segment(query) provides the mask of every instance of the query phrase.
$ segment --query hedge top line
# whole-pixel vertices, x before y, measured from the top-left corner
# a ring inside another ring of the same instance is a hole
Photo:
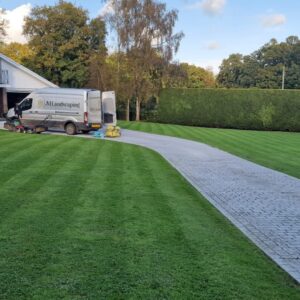
[[[189,88],[183,87],[185,88],[176,87],[174,88],[164,88],[162,91],[162,92],[168,90],[185,90],[204,91],[208,91],[206,90],[215,91],[234,91],[253,92],[253,91],[268,92],[272,91],[279,92],[299,92],[300,94],[300,89],[286,89],[282,90],[281,88],[275,89],[271,89],[253,88],[223,88],[225,87],[219,88],[213,88],[209,87],[205,88]]]

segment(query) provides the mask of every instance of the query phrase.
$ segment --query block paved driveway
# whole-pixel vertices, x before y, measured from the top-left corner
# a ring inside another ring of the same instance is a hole
[[[127,130],[122,130],[122,138],[111,140],[148,147],[158,152],[168,161],[201,193],[221,212],[249,238],[279,265],[300,283],[300,180],[284,174],[261,166],[204,144],[183,139]]]

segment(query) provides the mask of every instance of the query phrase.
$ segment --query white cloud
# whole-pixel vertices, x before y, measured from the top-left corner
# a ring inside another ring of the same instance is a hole
[[[5,13],[4,19],[6,19],[8,23],[7,30],[6,29],[7,35],[5,39],[6,42],[13,42],[26,43],[26,39],[23,33],[24,18],[30,14],[32,7],[33,6],[29,3],[16,7],[15,9],[11,10],[6,10]]]
[[[210,42],[206,45],[206,48],[209,50],[215,50],[220,48],[220,44],[216,41],[212,41]]]
[[[194,2],[196,3],[186,6],[190,9],[200,9],[205,13],[209,15],[216,15],[222,12],[223,9],[226,3],[226,0],[201,0],[203,1]]]
[[[103,17],[110,14],[114,12],[113,4],[113,0],[108,0],[103,6],[100,10],[99,13],[99,15]]]
[[[262,17],[262,26],[267,28],[270,27],[277,27],[282,25],[286,23],[287,20],[285,15],[281,14],[274,14],[270,15],[267,15]]]

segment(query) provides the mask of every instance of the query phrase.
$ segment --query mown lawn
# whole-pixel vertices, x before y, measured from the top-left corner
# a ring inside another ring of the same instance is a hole
[[[16,134],[0,131],[0,299],[205,299],[300,299],[300,288],[292,280],[252,244],[220,214],[163,159],[156,153],[139,147],[105,141],[57,136]]]
[[[193,140],[205,143],[212,146],[265,166],[285,173],[295,177],[300,178],[300,133],[279,132],[257,131],[236,130],[193,127],[187,126],[140,122],[130,122],[120,121],[119,124],[122,128],[172,136]]]

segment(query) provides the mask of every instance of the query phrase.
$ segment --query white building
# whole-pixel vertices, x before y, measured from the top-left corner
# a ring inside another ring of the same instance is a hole
[[[11,59],[0,53],[0,116],[10,108],[14,107],[15,103],[19,102],[35,89],[49,87],[57,87],[56,85],[21,65],[17,63]]]

